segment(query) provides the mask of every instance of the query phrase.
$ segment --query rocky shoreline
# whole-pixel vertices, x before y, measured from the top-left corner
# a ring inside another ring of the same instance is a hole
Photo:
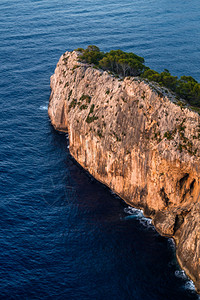
[[[48,111],[51,122],[55,129],[69,133],[69,149],[71,154],[83,168],[90,172],[95,178],[108,186],[131,206],[143,209],[146,216],[151,217],[155,227],[160,234],[174,238],[176,245],[176,252],[179,263],[193,281],[198,292],[200,292],[200,174],[200,116],[189,109],[178,106],[176,97],[166,89],[136,77],[117,78],[106,71],[97,69],[92,66],[78,61],[78,52],[67,52],[61,56],[51,80],[51,93]]]

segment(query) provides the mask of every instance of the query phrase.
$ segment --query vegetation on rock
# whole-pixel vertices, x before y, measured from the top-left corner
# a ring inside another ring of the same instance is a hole
[[[96,46],[92,45],[87,47],[87,49],[80,48],[76,49],[77,51],[81,52],[80,59],[82,61],[95,64],[97,66],[105,70],[108,70],[117,74],[119,74],[125,76],[138,76],[144,71],[145,67],[143,63],[144,63],[144,58],[140,57],[133,53],[127,53],[121,50],[112,50],[109,52],[105,53],[100,51],[100,49]]]
[[[185,99],[190,104],[195,106],[200,107],[200,85],[193,77],[189,76],[181,76],[179,80],[177,76],[172,76],[169,71],[165,69],[163,72],[159,73],[155,71],[150,69],[146,69],[141,76],[148,79],[148,80],[156,82],[163,86],[167,87],[169,89],[174,92],[181,98]]]
[[[200,85],[193,77],[189,76],[181,76],[179,80],[177,76],[170,75],[172,74],[166,69],[163,72],[159,73],[155,71],[144,65],[144,58],[137,55],[133,53],[128,53],[121,50],[112,50],[109,52],[103,53],[98,47],[94,45],[89,45],[87,49],[79,48],[75,50],[81,53],[80,54],[79,59],[90,64],[94,64],[94,66],[100,68],[104,70],[108,70],[113,73],[117,76],[119,75],[124,76],[140,76],[145,79],[155,82],[162,86],[166,87],[177,94],[178,98],[182,98],[186,100],[189,104],[196,107],[200,107]]]

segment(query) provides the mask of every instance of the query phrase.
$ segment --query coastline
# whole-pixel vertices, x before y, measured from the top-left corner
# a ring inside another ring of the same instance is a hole
[[[193,210],[193,200],[198,213],[199,209],[198,195],[199,191],[199,180],[198,171],[200,167],[199,162],[199,152],[195,158],[186,152],[180,154],[171,141],[164,139],[160,143],[156,138],[152,141],[151,137],[155,132],[155,113],[159,114],[158,108],[168,114],[163,125],[159,127],[160,131],[167,132],[167,126],[174,126],[174,115],[180,114],[179,126],[186,115],[191,122],[185,124],[186,128],[187,138],[193,134],[197,124],[199,124],[199,115],[186,109],[183,110],[173,103],[173,97],[169,100],[167,96],[161,97],[149,88],[147,83],[139,82],[138,79],[122,81],[115,79],[107,73],[96,70],[86,64],[77,63],[77,52],[68,53],[60,58],[56,71],[51,80],[51,86],[52,90],[49,107],[49,116],[55,129],[69,133],[69,149],[71,154],[78,163],[99,181],[107,186],[130,206],[143,209],[145,216],[152,218],[155,228],[161,235],[174,238],[176,245],[176,253],[179,264],[194,282],[199,293],[200,289],[198,269],[198,259],[197,246],[194,250],[193,243],[197,237],[199,229],[197,223],[194,237],[190,231],[196,221],[187,222]],[[103,127],[106,121],[115,125],[121,120],[121,128],[127,128],[127,124],[133,127],[136,137],[136,140],[132,132],[128,140],[132,139],[133,143],[127,145],[127,140],[120,136],[120,130],[115,132],[108,142],[106,131]],[[105,104],[109,101],[117,107],[119,96],[122,100],[119,108],[120,113],[124,110],[123,116],[128,115],[127,107],[132,110],[130,103],[134,103],[135,117],[142,130],[129,118],[128,123],[124,123],[124,118],[120,115],[113,121],[113,109],[108,110],[109,105]],[[88,124],[82,122],[90,115],[91,103],[81,104],[88,108],[80,110],[80,106],[75,99],[88,94],[95,99],[92,105],[98,105],[99,109]],[[184,226],[188,230],[191,240],[186,242],[190,244],[190,248],[182,249],[183,257],[178,257],[180,235],[185,231]],[[109,93],[96,91],[98,80],[100,87],[102,77],[106,85],[105,90],[109,89]],[[107,120],[100,122],[97,118],[100,108],[106,114]],[[110,93],[115,96],[115,100],[110,99],[106,101],[99,99],[99,95],[107,99]],[[189,249],[191,259],[188,263],[184,263],[185,255]],[[141,105],[146,106],[145,110],[149,115],[145,115]],[[135,162],[133,169],[126,170]],[[139,134],[134,130],[134,125],[138,128]],[[174,136],[175,143],[180,136]],[[146,96],[144,100],[142,95],[145,90]],[[149,150],[149,138],[151,138],[151,145]],[[140,182],[136,182],[139,174]],[[152,105],[157,105],[156,111]],[[134,178],[135,184],[130,181]],[[123,100],[124,94],[127,100]],[[196,220],[200,216],[196,214]],[[147,120],[150,115],[151,121]],[[192,265],[189,269],[187,264]],[[109,142],[111,148],[107,147]],[[193,255],[196,261],[192,260]],[[81,66],[75,68],[77,64]],[[81,80],[86,80],[81,84]],[[189,192],[185,192],[190,188]]]

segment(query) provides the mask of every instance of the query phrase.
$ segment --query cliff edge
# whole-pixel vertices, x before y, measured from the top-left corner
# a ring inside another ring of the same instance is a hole
[[[48,114],[55,129],[69,133],[69,149],[71,154],[83,168],[90,172],[95,178],[105,184],[126,201],[129,205],[143,209],[146,216],[150,216],[157,231],[163,235],[173,237],[176,242],[176,251],[178,260],[181,266],[195,283],[196,289],[200,293],[200,116],[187,108],[183,108],[177,105],[177,98],[166,89],[161,88],[155,84],[145,81],[138,77],[127,77],[123,79],[117,78],[106,71],[96,69],[90,65],[78,61],[78,52],[67,52],[61,56],[51,80],[51,94],[49,103]]]

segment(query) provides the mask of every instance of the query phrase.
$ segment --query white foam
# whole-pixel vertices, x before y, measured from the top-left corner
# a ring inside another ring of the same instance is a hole
[[[185,289],[187,289],[191,291],[196,291],[195,288],[195,286],[192,280],[188,280],[185,284],[184,288],[185,286]]]
[[[154,226],[152,224],[152,220],[149,218],[144,217],[140,219],[139,218],[139,222],[146,227],[154,229]]]
[[[143,211],[139,209],[134,208],[130,206],[129,206],[125,208],[124,207],[124,212],[130,215],[135,215],[139,216],[139,215],[143,216]]]
[[[126,219],[130,219],[131,218],[139,220],[140,224],[141,224],[148,229],[151,229],[155,231],[155,229],[153,225],[152,226],[152,221],[151,219],[146,217],[143,215],[143,211],[141,209],[137,209],[130,206],[129,206],[124,209],[124,212],[128,214],[128,216],[124,218]]]
[[[114,191],[110,190],[110,192],[115,198],[120,199],[120,198]]]
[[[170,248],[173,250],[175,250],[175,243],[173,239],[172,238],[168,238],[169,249]]]
[[[195,286],[193,281],[189,279],[188,278],[186,274],[183,270],[177,270],[176,269],[175,274],[176,277],[181,279],[185,281],[184,288],[185,289],[196,293],[196,291]],[[197,299],[200,299],[200,295],[199,294]]]
[[[185,279],[187,279],[187,276],[183,270],[176,270],[175,272],[175,276],[178,278]]]
[[[46,110],[44,111],[48,110],[48,105],[43,105],[38,108],[41,110]]]

